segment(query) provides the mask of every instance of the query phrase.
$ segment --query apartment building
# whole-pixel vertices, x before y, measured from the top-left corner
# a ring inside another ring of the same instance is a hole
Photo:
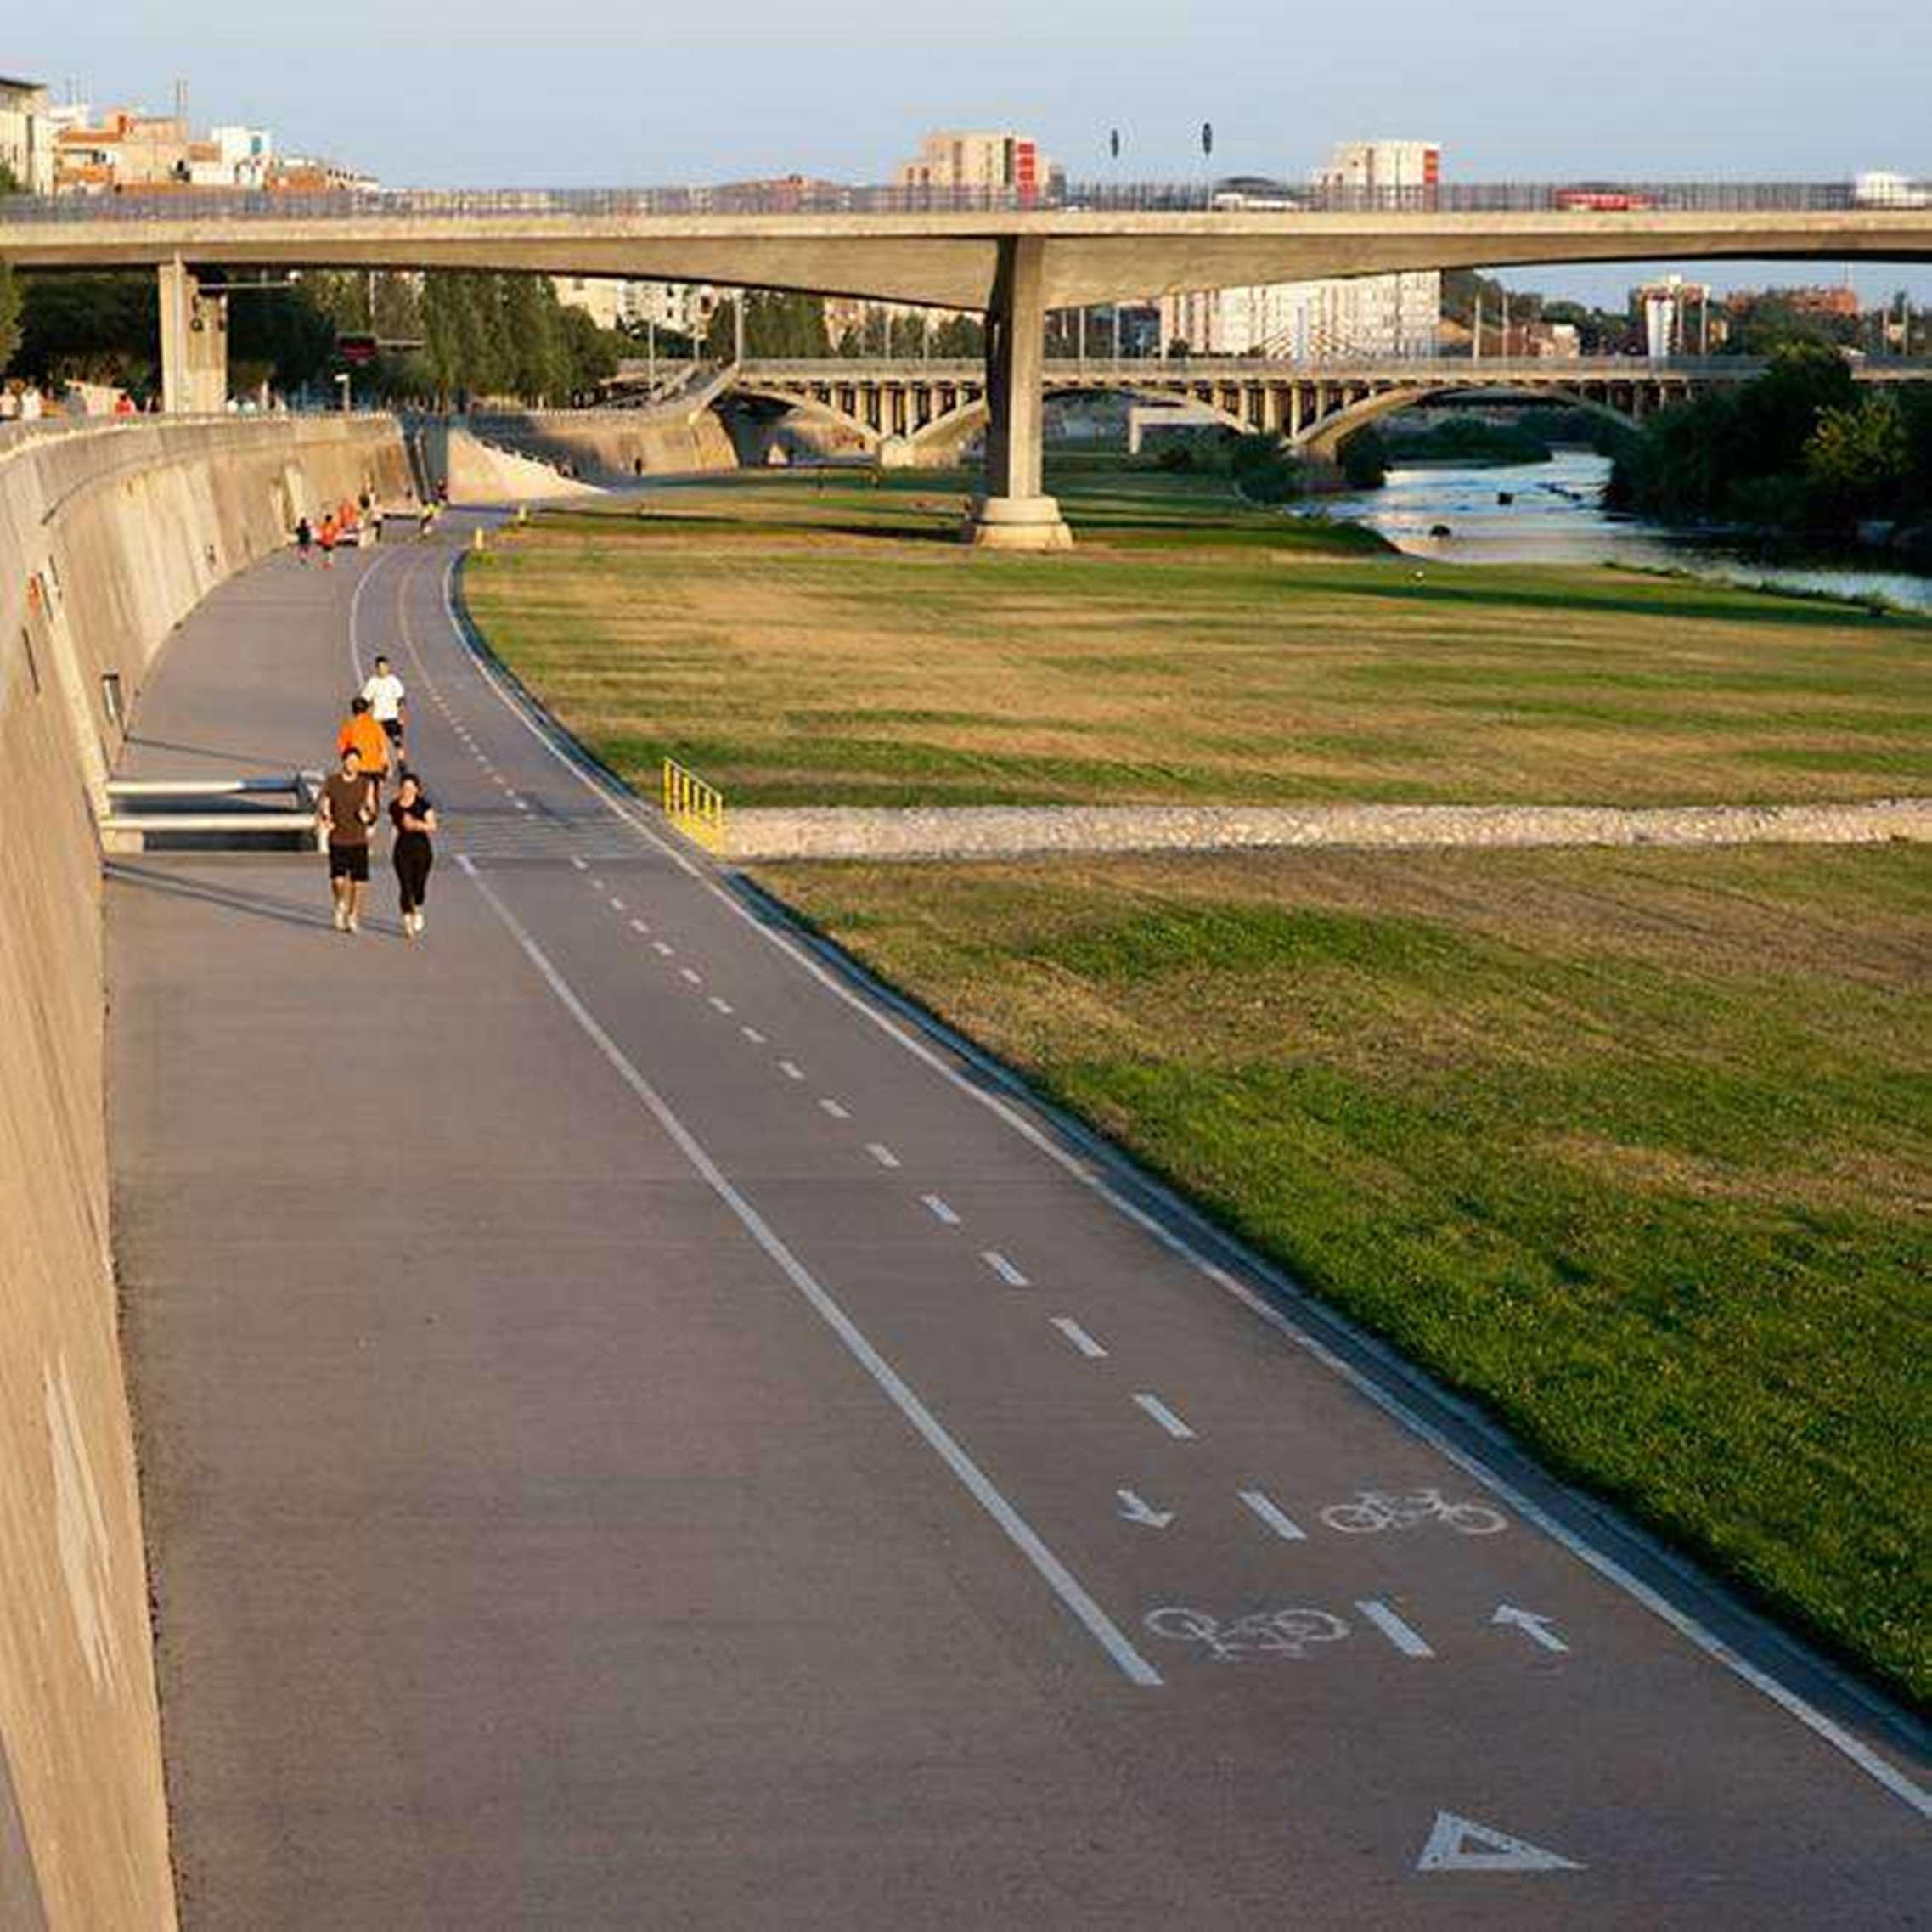
[[[21,189],[32,194],[51,194],[54,183],[54,126],[50,117],[47,87],[40,83],[19,78],[0,77],[0,163],[8,170]]]

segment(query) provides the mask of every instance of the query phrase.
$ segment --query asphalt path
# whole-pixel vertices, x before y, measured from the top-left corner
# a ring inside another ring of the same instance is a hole
[[[172,641],[139,700],[128,770],[144,775],[323,762],[352,678],[385,649],[411,689],[414,759],[444,820],[423,940],[402,937],[385,859],[361,936],[335,934],[317,859],[152,855],[112,866],[110,1040],[118,1245],[139,1411],[172,1811],[185,1921],[192,1928],[1078,1926],[1905,1926],[1929,1922],[1932,1821],[1919,1735],[1523,1458],[813,944],[590,770],[464,638],[456,518],[447,538],[343,557],[330,574],[278,558],[217,592]]]

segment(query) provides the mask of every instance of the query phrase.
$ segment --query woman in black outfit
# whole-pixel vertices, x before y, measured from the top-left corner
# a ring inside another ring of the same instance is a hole
[[[388,809],[395,831],[392,855],[398,882],[403,925],[406,935],[417,938],[424,930],[423,904],[433,856],[431,836],[437,829],[437,814],[415,774],[405,774]]]

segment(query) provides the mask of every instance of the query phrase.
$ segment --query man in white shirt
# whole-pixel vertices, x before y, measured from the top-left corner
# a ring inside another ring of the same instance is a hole
[[[374,673],[364,684],[360,695],[369,703],[370,713],[392,745],[396,768],[399,772],[408,759],[404,741],[408,709],[405,689],[386,656],[379,656],[375,659]]]

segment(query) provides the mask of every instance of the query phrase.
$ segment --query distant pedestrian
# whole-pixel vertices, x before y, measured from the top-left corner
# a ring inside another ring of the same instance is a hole
[[[372,780],[363,772],[360,753],[352,745],[342,751],[339,769],[324,781],[318,803],[318,817],[325,831],[335,930],[352,933],[358,932],[361,906],[369,876],[369,830],[377,816],[376,792]]]
[[[298,560],[305,566],[308,563],[314,539],[313,528],[305,515],[299,519],[295,530],[295,538],[298,553]]]
[[[338,536],[338,528],[333,515],[325,513],[318,531],[317,537],[321,555],[321,565],[324,571],[332,567],[332,558]]]
[[[388,773],[389,737],[373,717],[369,700],[359,695],[352,700],[351,713],[339,729],[337,746],[339,754],[353,750],[358,754],[360,772],[372,784],[378,796]]]
[[[406,732],[408,704],[403,683],[394,673],[388,657],[380,655],[375,659],[374,673],[365,683],[359,696],[368,702],[372,716],[382,730],[393,753],[398,774],[407,765]]]
[[[398,882],[399,900],[404,933],[419,938],[424,931],[424,905],[429,874],[434,862],[431,835],[438,829],[436,809],[414,774],[405,773],[388,810],[395,832],[391,855]]]

